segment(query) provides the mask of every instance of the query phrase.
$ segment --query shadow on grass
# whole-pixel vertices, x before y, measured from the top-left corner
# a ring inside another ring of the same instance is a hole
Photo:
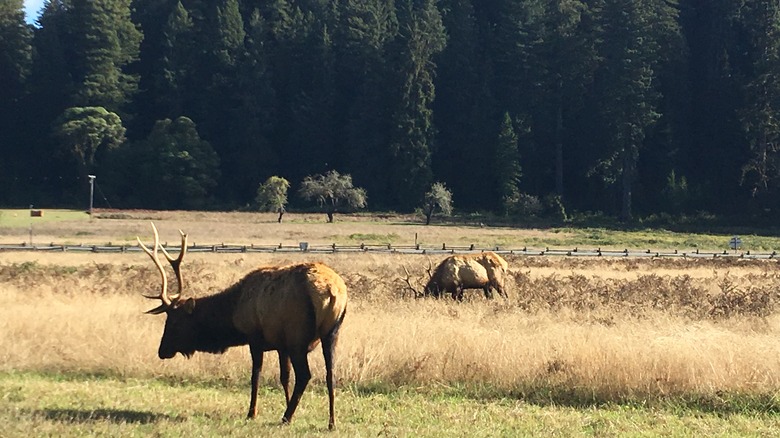
[[[184,421],[180,418],[176,417],[172,417],[168,415],[149,412],[118,409],[98,409],[92,410],[70,409],[44,409],[36,412],[48,420],[70,423],[86,423],[104,421],[115,423],[149,424],[163,420],[172,421]]]
[[[780,413],[780,401],[772,394],[725,393],[718,391],[714,393],[685,393],[676,395],[636,394],[631,396],[609,395],[601,394],[583,389],[559,388],[533,388],[529,389],[508,391],[503,397],[521,400],[540,406],[563,406],[577,408],[617,407],[638,408],[649,408],[678,413],[698,412],[704,414],[709,414],[726,416],[733,415],[776,415]],[[488,394],[478,394],[473,394],[473,398],[496,398]]]
[[[600,394],[594,391],[583,388],[551,387],[536,387],[507,389],[478,385],[444,385],[420,391],[419,387],[412,388],[400,387],[378,383],[349,386],[349,390],[357,397],[369,397],[373,395],[398,396],[417,394],[436,399],[457,398],[488,402],[495,402],[516,400],[541,407],[557,406],[579,409],[619,407],[647,409],[655,409],[683,414],[692,412],[725,416],[734,415],[780,415],[780,399],[773,394],[725,393],[720,391],[710,394],[689,393],[676,395],[638,394],[627,396]]]

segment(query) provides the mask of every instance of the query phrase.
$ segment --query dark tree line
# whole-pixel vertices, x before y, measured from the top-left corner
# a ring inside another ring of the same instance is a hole
[[[90,173],[98,176],[101,193],[115,207],[184,208],[240,208],[253,204],[259,186],[271,176],[284,177],[296,189],[308,176],[336,171],[349,176],[368,193],[369,208],[408,211],[420,205],[434,182],[446,183],[456,209],[518,215],[537,211],[533,203],[563,211],[601,211],[629,221],[636,214],[746,211],[765,216],[780,207],[780,5],[768,0],[435,0],[48,0],[33,26],[25,24],[22,0],[0,2],[0,205],[82,205]]]

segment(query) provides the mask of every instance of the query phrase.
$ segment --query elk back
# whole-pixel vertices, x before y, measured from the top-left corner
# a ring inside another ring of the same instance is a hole
[[[240,331],[249,335],[262,335],[268,349],[308,344],[310,349],[315,347],[321,338],[334,328],[345,311],[347,299],[346,285],[343,280],[335,271],[321,263],[307,263],[278,267],[262,267],[250,273],[237,286],[242,290],[233,318],[234,325]],[[262,333],[255,333],[258,328],[262,328]]]

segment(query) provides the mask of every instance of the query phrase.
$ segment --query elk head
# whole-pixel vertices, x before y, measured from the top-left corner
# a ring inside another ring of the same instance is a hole
[[[179,229],[182,238],[180,252],[177,258],[172,257],[160,244],[158,231],[152,222],[154,237],[154,246],[152,250],[145,246],[137,236],[138,245],[150,256],[159,271],[161,278],[161,293],[156,296],[144,296],[150,299],[159,299],[163,302],[157,307],[145,312],[149,314],[167,313],[165,329],[158,352],[159,357],[163,359],[172,358],[178,351],[189,358],[195,351],[193,338],[194,334],[194,323],[191,316],[196,302],[191,298],[182,300],[182,295],[184,282],[181,270],[181,264],[186,252],[187,242],[187,235]],[[162,251],[172,268],[177,279],[178,291],[175,295],[168,295],[168,289],[167,276],[163,265],[158,255],[158,247]]]
[[[443,293],[440,282],[441,278],[434,278],[434,275],[432,261],[429,256],[428,260],[428,264],[425,269],[427,276],[427,281],[423,289],[423,296],[432,296],[436,298],[440,298]],[[440,275],[438,273],[437,277]]]
[[[426,288],[424,289],[420,289],[416,287],[412,284],[411,275],[405,264],[403,266],[406,276],[406,277],[402,279],[406,284],[406,289],[410,290],[415,298],[420,298],[428,295],[432,293],[433,291]],[[432,262],[429,257],[428,261],[428,265],[425,269],[428,277],[428,283],[430,283],[433,277],[432,268],[433,270]]]

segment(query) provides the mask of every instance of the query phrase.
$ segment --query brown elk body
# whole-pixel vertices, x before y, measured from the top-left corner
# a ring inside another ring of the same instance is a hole
[[[502,297],[507,298],[504,286],[505,279],[508,268],[507,262],[500,256],[492,252],[484,252],[477,254],[453,255],[446,258],[436,267],[424,289],[424,294],[430,294],[437,298],[448,291],[454,299],[462,300],[464,289],[482,289],[486,298],[492,298],[492,289],[496,290]]]
[[[155,248],[153,252],[141,244],[142,248],[153,258],[163,278],[163,292],[157,297],[163,301],[163,305],[147,313],[167,313],[167,318],[158,354],[161,359],[173,358],[178,352],[189,358],[197,351],[220,354],[232,346],[249,345],[252,361],[251,394],[248,418],[256,416],[257,393],[264,352],[277,350],[280,366],[280,380],[285,394],[286,408],[281,421],[290,422],[311,376],[307,355],[321,342],[326,369],[326,381],[329,398],[329,428],[335,427],[333,375],[334,353],[340,327],[346,314],[347,290],[344,281],[335,271],[321,263],[304,263],[278,267],[261,267],[249,273],[241,280],[219,293],[201,298],[181,298],[182,280],[180,264],[186,250],[186,235],[182,234],[182,246],[178,259],[174,259],[162,248],[179,280],[179,293],[168,297],[165,272],[157,255],[159,239],[155,228]],[[292,395],[289,390],[290,365],[296,375]]]

